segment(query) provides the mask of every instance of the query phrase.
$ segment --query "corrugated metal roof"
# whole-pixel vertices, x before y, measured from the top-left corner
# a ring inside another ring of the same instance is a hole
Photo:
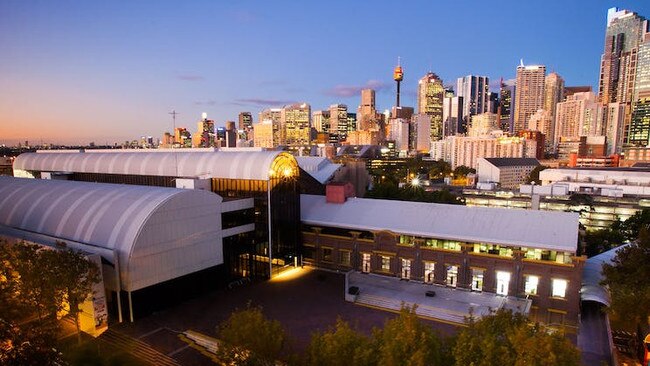
[[[131,185],[105,184],[4,177],[0,177],[0,224],[18,229],[117,251],[120,259],[120,272],[125,290],[135,290],[207,267],[206,259],[214,266],[222,261],[221,244],[214,242],[220,238],[220,207],[221,197],[213,193],[204,191]],[[176,250],[187,250],[187,246],[202,245],[205,241],[220,247],[210,249],[217,254],[202,253],[203,258],[197,261],[180,256],[160,269],[134,264],[144,261],[154,262]],[[175,248],[183,244],[185,248]]]
[[[268,180],[273,161],[282,154],[291,157],[291,155],[283,152],[275,151],[214,151],[190,152],[176,151],[154,152],[132,152],[119,150],[114,152],[99,152],[87,153],[83,152],[53,153],[45,152],[20,154],[16,159],[14,165],[14,170],[58,172],[70,172],[144,175],[182,177],[203,177],[243,179]]]
[[[324,184],[331,179],[335,172],[338,171],[342,164],[337,164],[333,163],[328,159],[324,157],[310,157],[300,156],[295,158],[300,168],[309,174],[315,179],[322,184]]]
[[[582,284],[580,292],[582,302],[583,301],[593,301],[598,302],[606,306],[609,306],[611,302],[611,298],[608,289],[600,284],[604,277],[602,270],[603,263],[612,264],[618,250],[623,248],[630,244],[625,244],[587,259],[584,265],[583,269]]]
[[[530,210],[516,210],[413,202],[373,199],[353,198],[342,204],[326,203],[325,196],[301,195],[301,220],[307,224],[319,225],[362,230],[388,230],[402,234],[443,239],[500,244],[518,247],[524,247],[563,251],[575,253],[577,248],[579,215],[575,213],[553,212]]]

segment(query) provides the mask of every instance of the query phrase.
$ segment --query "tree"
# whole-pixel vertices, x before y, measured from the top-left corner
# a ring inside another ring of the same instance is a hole
[[[620,229],[625,237],[626,240],[631,241],[636,239],[639,235],[642,229],[645,228],[646,230],[650,229],[650,209],[645,209],[637,212],[629,218],[620,224]]]
[[[217,328],[219,339],[225,343],[224,351],[220,356],[227,359],[231,358],[239,364],[262,365],[272,365],[281,355],[285,340],[285,333],[280,323],[276,320],[267,319],[262,312],[261,307],[251,307],[250,302],[245,309],[233,312],[228,319]]]
[[[472,173],[476,173],[476,170],[472,168],[462,165],[457,167],[453,170],[453,174],[455,178],[465,177],[469,174]]]
[[[468,321],[468,327],[460,331],[453,351],[456,365],[490,366],[495,365],[509,366],[530,365],[563,365],[567,366],[580,365],[580,355],[578,349],[560,334],[549,334],[537,325],[531,325],[524,315],[501,309],[492,315],[484,317],[477,321],[472,316]]]
[[[531,171],[525,181],[529,184],[533,183],[538,185],[542,183],[539,177],[539,173],[544,170],[549,168],[548,166],[540,165],[538,165]]]
[[[433,164],[429,170],[429,174],[431,178],[431,179],[435,179],[442,178],[449,175],[452,172],[451,165],[447,162],[443,160],[438,160]]]
[[[650,287],[646,284],[650,274],[650,236],[647,229],[642,228],[637,240],[619,249],[611,264],[603,264],[604,279],[602,284],[608,286],[611,296],[610,310],[620,325],[629,330],[634,331],[643,325],[647,327],[648,316],[650,316]]]
[[[307,365],[318,366],[330,366],[347,365],[354,366],[371,365],[376,364],[376,355],[369,338],[359,333],[351,328],[348,323],[339,318],[334,328],[326,332],[314,334],[307,349]]]
[[[84,254],[70,250],[58,250],[56,251],[46,251],[42,254],[47,257],[47,261],[52,262],[54,267],[66,270],[59,270],[54,276],[56,279],[58,287],[62,293],[64,302],[68,304],[68,314],[74,320],[77,332],[78,343],[81,343],[81,338],[79,320],[80,307],[92,292],[93,287],[99,280],[99,269],[96,264],[88,260]]]
[[[417,306],[415,305],[411,308],[403,306],[398,317],[386,321],[383,329],[375,331],[373,335],[377,349],[378,365],[392,366],[401,365],[448,365],[453,363],[452,355],[445,342],[438,337],[429,326],[422,323],[415,313]]]
[[[53,346],[56,342],[56,329],[52,329],[52,323],[48,323],[42,324],[41,321],[32,322],[29,326],[20,326],[6,319],[0,319],[0,365],[32,366],[49,365],[61,365],[65,364],[62,358],[62,354]]]

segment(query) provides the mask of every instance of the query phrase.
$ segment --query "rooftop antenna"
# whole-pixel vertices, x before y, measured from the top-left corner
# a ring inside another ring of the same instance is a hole
[[[172,132],[174,137],[174,141],[172,145],[172,149],[175,146],[176,142],[176,122],[175,124],[176,119],[176,115],[180,113],[175,112],[175,109],[171,109],[173,110],[167,114],[173,115],[172,116],[173,120],[173,130]],[[175,163],[175,167],[176,177],[178,177],[178,159],[177,154],[174,154]]]
[[[524,58],[520,59],[520,66],[523,67],[524,67],[524,64],[523,59]]]
[[[180,114],[176,112],[175,109],[171,109],[173,110],[167,114],[169,114],[172,115],[173,119],[173,127],[175,133],[176,124],[175,122],[176,120],[176,115]]]

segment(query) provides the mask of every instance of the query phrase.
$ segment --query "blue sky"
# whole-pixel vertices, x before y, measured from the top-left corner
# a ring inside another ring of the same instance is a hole
[[[313,110],[344,102],[355,112],[360,98],[358,91],[365,86],[376,87],[378,108],[387,110],[394,102],[394,83],[390,75],[399,55],[405,72],[402,105],[414,105],[417,79],[430,70],[441,76],[446,84],[454,84],[457,77],[469,74],[485,75],[495,82],[501,77],[512,78],[521,57],[526,64],[539,63],[563,76],[567,85],[596,85],[602,51],[607,8],[617,6],[650,17],[650,1],[609,1],[591,0],[569,1],[263,1],[53,1],[1,0],[0,5],[0,143],[12,144],[19,140],[72,143],[113,143],[148,135],[159,137],[173,125],[168,112],[174,109],[180,113],[176,124],[194,130],[202,111],[221,125],[236,118],[240,111],[252,111],[256,121],[259,110],[296,101],[310,102]]]

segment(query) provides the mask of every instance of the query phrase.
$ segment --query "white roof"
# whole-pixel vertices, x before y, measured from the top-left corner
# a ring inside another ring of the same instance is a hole
[[[609,292],[606,287],[602,286],[600,283],[604,278],[602,271],[603,263],[612,264],[613,259],[616,255],[618,250],[628,245],[627,244],[612,249],[587,259],[583,268],[582,284],[580,292],[582,301],[593,301],[598,302],[606,306],[609,306],[611,302],[611,298]]]
[[[482,242],[512,246],[564,251],[573,253],[577,250],[579,214],[575,213],[528,210],[516,210],[414,202],[374,199],[350,198],[343,204],[326,203],[325,196],[307,195],[302,194],[301,199],[301,221],[307,224],[364,230],[389,230],[399,234],[472,242]]]
[[[119,256],[122,288],[131,291],[222,263],[220,207],[221,197],[213,193],[204,191],[131,185],[106,184],[5,177],[0,177],[0,225],[102,248],[101,254],[106,254],[105,249],[114,250]],[[197,252],[188,255],[190,248]],[[174,252],[176,257],[169,257]]]
[[[300,168],[309,174],[315,179],[322,184],[324,184],[331,179],[334,174],[342,165],[333,163],[327,158],[323,157],[299,156],[295,158]]]
[[[275,159],[282,155],[292,157],[287,153],[276,151],[211,151],[191,152],[179,151],[147,152],[136,152],[125,150],[116,150],[112,152],[83,152],[73,151],[65,153],[42,152],[21,154],[16,158],[13,170],[34,171],[120,174],[145,175],[180,177],[204,177],[238,179],[268,180],[270,170]]]

